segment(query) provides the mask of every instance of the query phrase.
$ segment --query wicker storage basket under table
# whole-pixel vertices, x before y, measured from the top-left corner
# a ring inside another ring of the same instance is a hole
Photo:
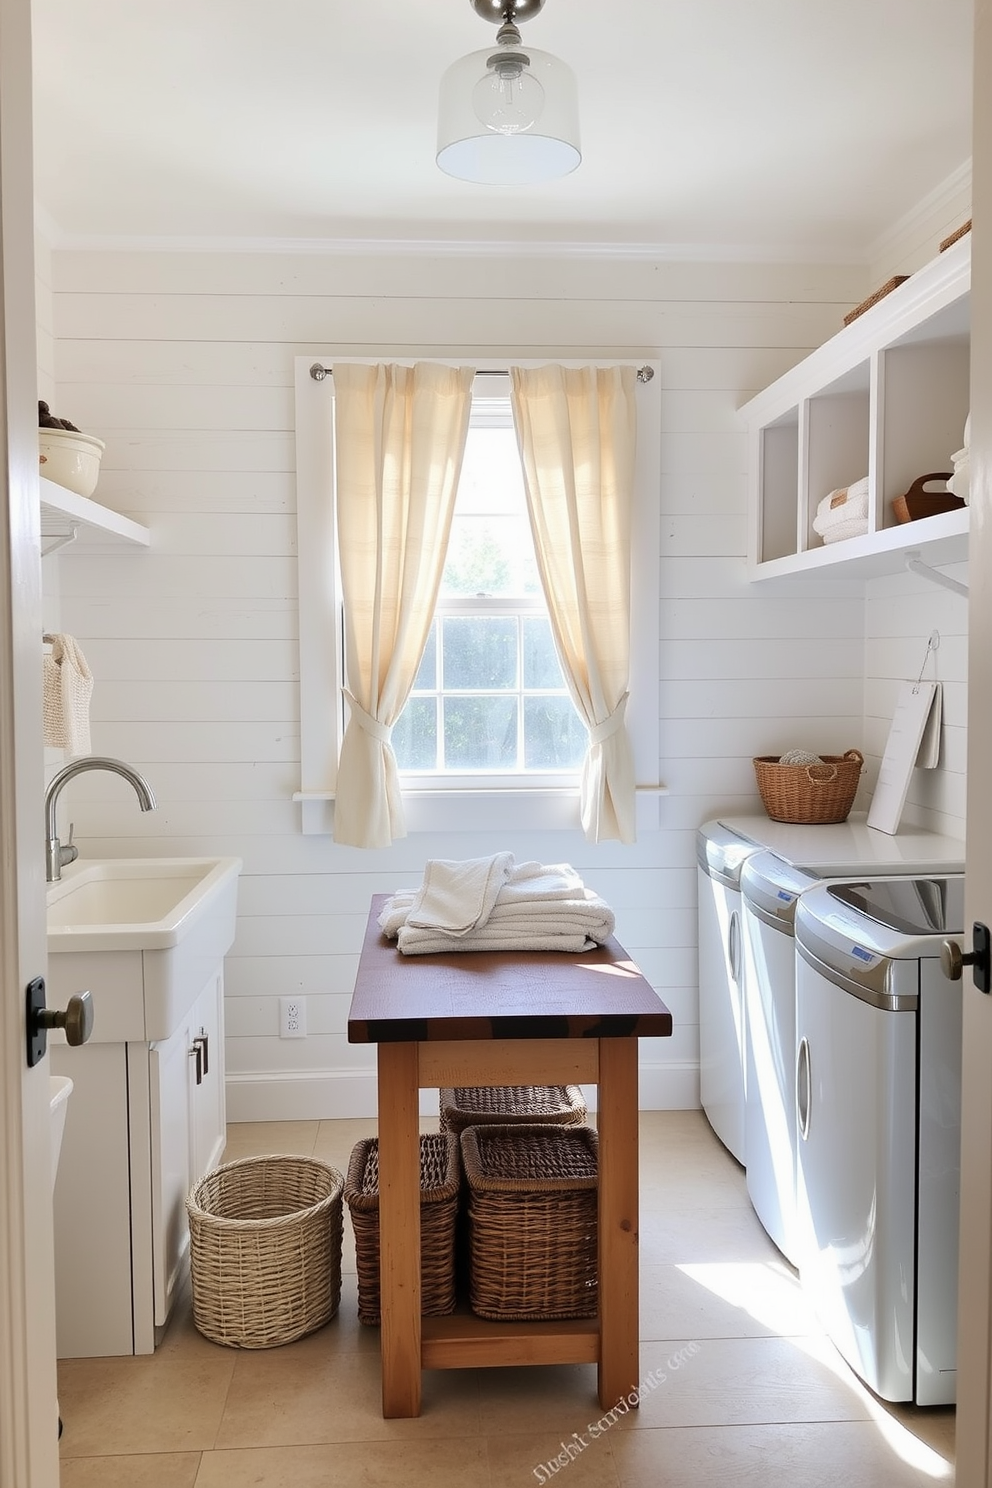
[[[468,1087],[442,1088],[440,1092],[440,1129],[458,1134],[469,1125],[530,1123],[581,1124],[586,1120],[587,1109],[579,1086],[553,1086]]]
[[[420,1135],[421,1313],[425,1316],[444,1316],[454,1311],[456,1303],[456,1228],[461,1177],[461,1167],[457,1136],[441,1133]],[[358,1313],[360,1322],[370,1327],[380,1324],[380,1271],[378,1138],[361,1140],[352,1151],[344,1187],[344,1198],[349,1207],[356,1244],[356,1266],[358,1277]]]
[[[758,789],[767,814],[772,820],[803,824],[826,824],[846,821],[853,804],[864,763],[863,755],[857,750],[849,750],[843,756],[823,755],[821,764],[781,764],[776,757],[755,757],[753,761]]]
[[[260,1349],[288,1343],[320,1328],[337,1313],[341,1291],[343,1175],[319,1160],[289,1155],[270,1155],[242,1159],[214,1169],[195,1185],[185,1203],[189,1219],[193,1317],[196,1328],[213,1342],[235,1348]]]
[[[470,1126],[461,1134],[462,1157],[469,1188],[470,1305],[475,1314],[493,1320],[577,1318],[596,1316],[598,1303],[597,1266],[598,1136],[589,1126],[532,1125]]]

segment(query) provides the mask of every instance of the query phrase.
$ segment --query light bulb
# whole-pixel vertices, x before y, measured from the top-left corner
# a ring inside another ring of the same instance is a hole
[[[545,101],[545,91],[541,83],[529,71],[529,58],[522,52],[509,50],[502,53],[495,53],[488,60],[486,73],[475,86],[472,93],[472,105],[476,116],[487,129],[502,135],[514,135],[529,130],[541,114]]]

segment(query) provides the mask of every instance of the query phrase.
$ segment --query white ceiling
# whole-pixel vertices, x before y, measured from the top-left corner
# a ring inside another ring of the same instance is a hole
[[[523,189],[474,186],[447,178],[434,163],[438,80],[452,60],[491,43],[496,28],[477,16],[467,0],[34,0],[37,195],[47,228],[62,242],[111,238],[526,241],[770,251],[866,261],[879,237],[965,168],[970,156],[972,2],[959,0],[552,0],[523,30],[525,41],[561,56],[577,73],[584,158],[576,173],[553,185]]]

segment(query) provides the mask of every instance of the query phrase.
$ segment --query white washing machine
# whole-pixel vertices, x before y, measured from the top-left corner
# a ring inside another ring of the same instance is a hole
[[[844,824],[806,825],[774,822],[765,815],[713,819],[697,830],[700,1082],[700,1101],[712,1128],[739,1162],[751,1166],[746,1149],[747,1019],[747,993],[741,881],[742,867],[754,852],[764,849],[816,880],[875,874],[963,873],[965,844],[955,839],[912,827],[893,836],[867,827],[865,813],[853,813]],[[776,983],[776,1001],[791,1005],[793,977],[790,972],[786,981]],[[770,1006],[773,992],[766,988],[762,996]]]
[[[796,1100],[798,1133],[797,1192],[801,1280],[827,1333],[855,1372],[883,1399],[929,1405],[955,1401],[960,1127],[962,984],[945,978],[938,959],[944,938],[962,936],[964,925],[964,876],[923,877],[895,877],[817,885],[802,892],[796,911]]]
[[[745,1044],[740,873],[746,858],[760,849],[758,843],[714,820],[703,825],[697,833],[698,943],[700,1076],[700,1102],[713,1130],[738,1162],[745,1163]]]
[[[794,920],[799,895],[820,881],[809,872],[794,867],[769,851],[752,853],[743,864],[741,878],[746,1044],[745,1083],[745,1118],[746,1184],[751,1203],[766,1232],[792,1266],[799,1266],[799,1251],[796,1206],[795,1002],[795,957]]]

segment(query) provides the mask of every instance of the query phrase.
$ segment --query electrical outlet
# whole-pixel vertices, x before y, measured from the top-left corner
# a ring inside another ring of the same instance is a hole
[[[281,1038],[306,1038],[306,1012],[305,999],[298,997],[281,997],[279,1001],[280,1009],[280,1026],[279,1033]]]

